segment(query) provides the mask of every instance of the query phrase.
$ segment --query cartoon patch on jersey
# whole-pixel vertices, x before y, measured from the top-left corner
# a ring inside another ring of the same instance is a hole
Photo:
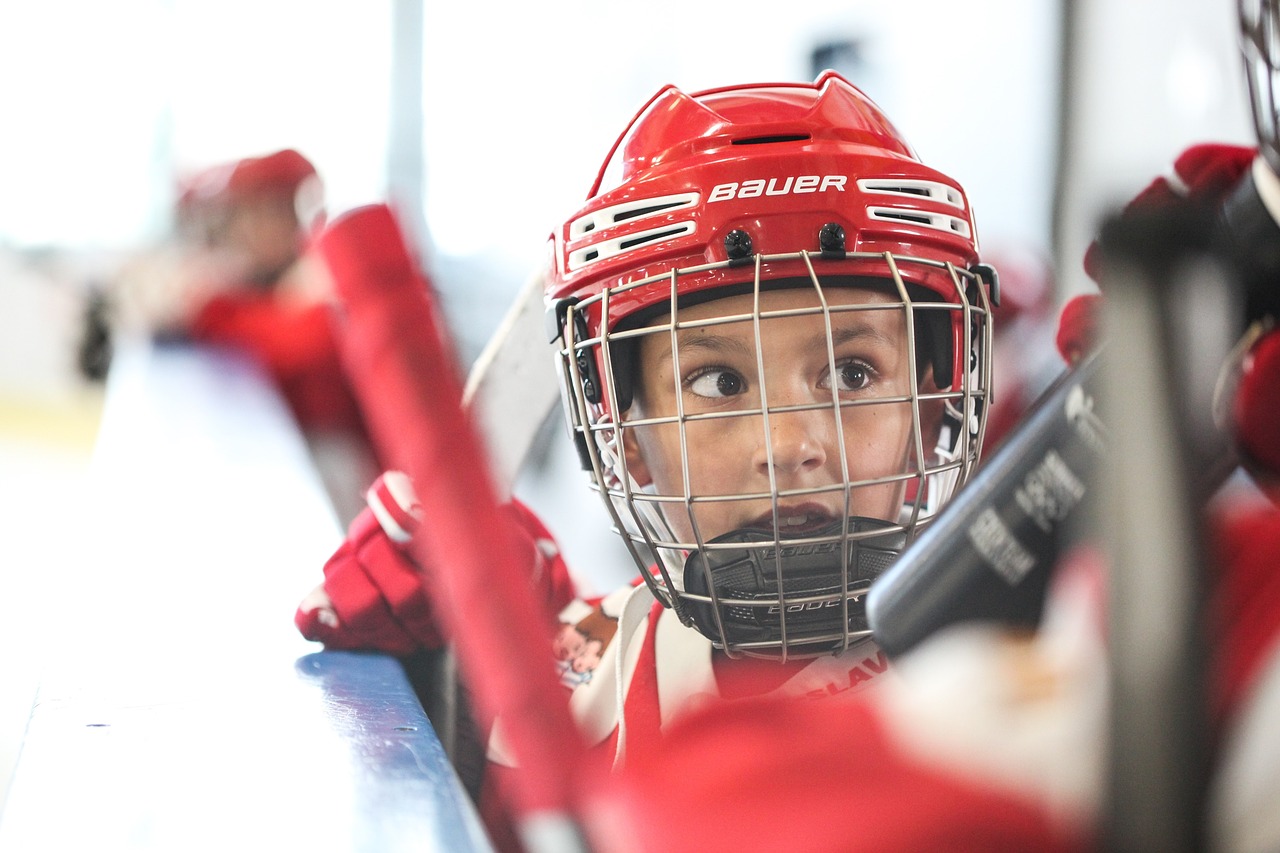
[[[558,673],[562,684],[572,688],[588,683],[599,665],[604,650],[612,639],[618,628],[618,620],[606,614],[598,606],[576,623],[561,622],[553,643],[553,649]]]

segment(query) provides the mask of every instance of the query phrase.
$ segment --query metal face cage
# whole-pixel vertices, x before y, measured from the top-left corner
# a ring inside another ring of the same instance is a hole
[[[598,492],[654,596],[731,657],[795,658],[839,652],[868,635],[863,598],[872,583],[967,478],[978,462],[991,392],[991,307],[981,277],[949,263],[886,253],[798,252],[684,268],[610,288],[560,307],[560,363],[570,427]],[[614,305],[628,305],[629,316],[619,317]]]
[[[1260,148],[1267,161],[1274,170],[1280,171],[1280,118],[1277,114],[1278,105],[1276,94],[1280,64],[1280,3],[1275,0],[1237,0],[1240,30],[1239,37],[1248,86],[1251,108]]]

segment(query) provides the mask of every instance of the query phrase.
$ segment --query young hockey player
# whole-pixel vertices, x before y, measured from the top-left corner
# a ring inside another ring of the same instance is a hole
[[[1273,327],[1280,305],[1280,114],[1274,96],[1280,61],[1280,5],[1270,0],[1239,0],[1240,27],[1259,146],[1196,144],[1179,155],[1170,174],[1156,179],[1126,208],[1125,217],[1181,208],[1216,211],[1224,257],[1244,296],[1238,332],[1248,329],[1225,366],[1216,415],[1252,485],[1239,478],[1194,512],[1205,521],[1204,624],[1192,626],[1207,659],[1205,683],[1172,702],[1204,725],[1196,738],[1207,759],[1175,766],[1203,795],[1199,802],[1159,798],[1179,789],[1144,763],[1106,770],[1108,749],[1116,749],[1111,704],[1123,689],[1152,693],[1161,681],[1153,662],[1143,684],[1119,683],[1106,647],[1119,633],[1108,615],[1107,566],[1086,548],[1073,553],[1056,568],[1045,618],[1035,635],[987,624],[948,628],[895,661],[896,677],[887,689],[861,694],[851,703],[785,703],[769,699],[690,713],[668,730],[662,753],[634,757],[613,796],[614,835],[629,838],[630,849],[782,847],[801,837],[807,850],[1028,850],[1161,849],[1252,851],[1280,849],[1280,737],[1275,723],[1280,709],[1280,551],[1280,337]],[[1074,364],[1097,345],[1105,290],[1067,303],[1057,340],[1064,360]],[[1116,775],[1145,788],[1140,818],[1118,813]],[[1170,734],[1141,719],[1148,749],[1172,747]],[[1142,602],[1155,617],[1145,628],[1155,635],[1173,595]],[[1085,267],[1106,286],[1101,242],[1089,252]],[[700,804],[698,809],[666,809],[663,820],[647,819],[669,802]]]
[[[768,695],[725,707],[696,709],[667,728],[662,751],[635,755],[609,795],[614,835],[630,839],[631,849],[783,847],[803,831],[805,850],[1134,850],[1132,836],[1111,836],[1107,759],[1109,703],[1117,685],[1108,665],[1107,567],[1092,549],[1080,549],[1055,568],[1044,619],[1035,633],[988,624],[949,625],[894,662],[895,677],[884,689],[860,694],[850,702],[801,704]],[[1273,330],[1277,277],[1274,269],[1257,280],[1245,320],[1260,324],[1244,338],[1221,413],[1241,462],[1258,488],[1230,484],[1202,512],[1211,536],[1206,544],[1204,648],[1208,663],[1203,695],[1182,697],[1192,711],[1205,699],[1201,737],[1209,762],[1182,772],[1205,774],[1202,810],[1179,817],[1181,849],[1271,850],[1280,845],[1280,820],[1274,807],[1280,788],[1280,743],[1275,722],[1280,709],[1280,534],[1277,400],[1280,396],[1280,336]],[[1132,212],[1184,205],[1221,207],[1234,192],[1264,203],[1280,185],[1264,156],[1252,147],[1198,144],[1179,156],[1171,177],[1156,179],[1130,206]],[[1074,300],[1063,313],[1058,346],[1069,364],[1097,345],[1103,294]],[[1240,267],[1260,269],[1280,244],[1280,207],[1233,234]],[[646,820],[662,802],[700,803],[697,810],[671,810],[662,821]],[[1162,780],[1144,779],[1153,791]]]
[[[571,429],[592,479],[641,571],[635,584],[596,600],[574,600],[567,570],[546,530],[517,502],[511,512],[529,538],[530,576],[560,620],[548,630],[547,666],[563,672],[572,714],[602,760],[620,767],[627,752],[648,749],[682,713],[719,698],[769,694],[818,698],[851,693],[885,678],[888,663],[869,637],[862,599],[872,582],[978,464],[990,388],[990,310],[996,278],[980,261],[975,224],[967,197],[958,182],[924,165],[877,106],[840,76],[826,72],[813,83],[737,86],[691,94],[667,86],[647,103],[611,150],[585,205],[555,231],[546,285]],[[398,655],[441,642],[420,569],[407,557],[415,510],[412,483],[390,471],[369,490],[369,504],[325,569],[325,582],[303,601],[295,618],[302,633],[333,648],[376,648]],[[500,724],[490,742],[490,756],[501,764],[506,757]]]

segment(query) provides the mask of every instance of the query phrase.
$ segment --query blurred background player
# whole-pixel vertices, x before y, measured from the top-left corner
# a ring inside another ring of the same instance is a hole
[[[311,240],[325,222],[323,185],[315,166],[293,148],[206,168],[183,181],[175,207],[172,243],[134,261],[122,270],[111,290],[90,302],[88,331],[80,362],[99,375],[105,375],[114,324],[116,334],[149,336],[157,340],[179,340],[239,351],[257,362],[276,384],[304,433],[342,522],[348,522],[360,508],[363,489],[378,471],[361,414],[344,373],[328,287],[306,255]]]
[[[546,292],[556,320],[566,406],[586,466],[641,574],[634,584],[597,600],[573,600],[565,565],[535,516],[513,504],[517,523],[528,534],[534,583],[561,626],[548,626],[548,667],[554,667],[553,635],[571,625],[590,655],[577,655],[569,705],[600,762],[621,767],[627,754],[653,750],[663,729],[690,709],[718,697],[761,695],[824,697],[854,692],[882,680],[888,663],[868,635],[862,598],[872,581],[978,465],[991,375],[990,324],[994,271],[981,264],[969,202],[958,182],[924,165],[877,106],[841,77],[828,72],[812,83],[728,87],[689,95],[669,86],[655,95],[618,140],[584,206],[556,230]],[[332,648],[375,648],[401,655],[441,642],[422,570],[407,557],[417,509],[412,483],[390,471],[368,491],[369,506],[325,568],[325,581],[299,605],[296,621],[303,634]],[[504,761],[500,731],[490,742],[490,756]]]

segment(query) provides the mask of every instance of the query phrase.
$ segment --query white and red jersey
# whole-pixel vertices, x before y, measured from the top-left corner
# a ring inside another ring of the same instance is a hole
[[[1044,633],[1013,635],[993,625],[957,625],[935,635],[896,663],[891,674],[878,674],[857,686],[878,685],[874,690],[804,693],[831,697],[810,703],[772,694],[695,708],[671,723],[659,749],[629,749],[630,761],[603,784],[597,808],[618,835],[635,841],[624,849],[798,849],[836,853],[903,851],[1013,851],[1065,853],[1087,850],[1100,785],[1106,679],[1091,575],[1085,573],[1056,599]]]
[[[852,693],[884,680],[889,670],[887,656],[868,638],[839,655],[829,655],[785,664],[747,659],[730,660],[716,653],[710,641],[696,630],[681,623],[675,612],[659,604],[646,586],[638,582],[596,601],[575,600],[562,610],[552,652],[563,683],[570,689],[569,705],[588,745],[610,751],[614,766],[621,766],[629,747],[649,742],[684,713],[712,701],[741,696],[777,695],[804,698],[824,698]],[[490,757],[500,763],[510,764],[500,725],[496,726]]]

